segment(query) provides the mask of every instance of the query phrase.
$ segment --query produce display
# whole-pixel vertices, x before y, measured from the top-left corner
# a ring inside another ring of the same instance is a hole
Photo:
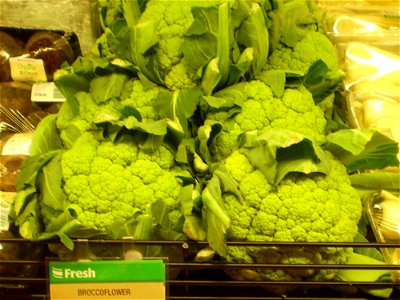
[[[89,53],[59,67],[53,76],[55,84],[66,100],[57,111],[44,117],[35,128],[29,153],[16,180],[16,194],[9,217],[13,233],[31,241],[59,239],[64,248],[51,247],[60,256],[75,250],[73,239],[80,238],[122,239],[129,236],[136,240],[183,240],[206,241],[210,247],[196,249],[190,260],[218,263],[251,263],[306,264],[309,269],[227,269],[226,274],[234,280],[302,281],[327,280],[358,281],[359,271],[313,269],[313,264],[384,264],[384,258],[377,249],[373,254],[342,247],[275,246],[249,247],[231,246],[228,242],[368,242],[363,226],[367,198],[381,190],[400,191],[400,174],[386,171],[399,166],[399,143],[394,137],[373,126],[352,126],[347,120],[343,96],[348,70],[344,68],[334,44],[326,33],[320,7],[312,0],[247,0],[146,1],[100,0],[99,4],[102,32]],[[364,274],[367,281],[396,281],[391,271],[378,269]],[[393,289],[364,287],[363,291],[377,297],[389,297]],[[166,255],[162,247],[149,247],[143,255]],[[274,293],[285,295],[292,287],[274,287]],[[171,261],[183,259],[170,256]]]

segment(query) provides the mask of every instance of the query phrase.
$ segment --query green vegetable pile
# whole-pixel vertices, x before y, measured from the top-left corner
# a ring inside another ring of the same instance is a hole
[[[362,214],[362,196],[351,180],[355,174],[360,187],[360,171],[381,169],[397,165],[398,144],[374,129],[349,129],[341,118],[337,97],[344,75],[339,66],[334,47],[321,30],[318,6],[310,0],[195,0],[191,1],[127,0],[99,1],[103,32],[90,53],[57,71],[54,82],[66,98],[59,112],[43,119],[35,132],[29,157],[24,164],[17,182],[17,192],[10,218],[23,237],[30,240],[43,240],[58,237],[67,248],[73,250],[73,238],[94,238],[117,239],[121,238],[207,241],[212,249],[209,259],[220,262],[322,264],[345,264],[356,256],[352,249],[337,247],[247,247],[229,246],[229,241],[294,242],[351,242],[360,238],[359,230]],[[232,278],[264,280],[308,280],[341,277],[337,271],[320,272],[311,268],[305,271],[296,269],[229,271]],[[381,181],[388,179],[380,172]],[[201,259],[202,251],[195,258]]]

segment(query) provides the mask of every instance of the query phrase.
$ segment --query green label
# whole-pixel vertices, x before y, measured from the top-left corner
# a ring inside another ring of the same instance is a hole
[[[135,261],[120,260],[116,261],[80,261],[76,262],[56,261],[49,262],[49,280],[50,284],[55,283],[91,283],[114,282],[165,282],[165,263],[161,260],[139,260]]]

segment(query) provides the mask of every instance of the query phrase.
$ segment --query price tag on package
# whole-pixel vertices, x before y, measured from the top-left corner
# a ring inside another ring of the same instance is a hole
[[[57,88],[54,83],[55,82],[45,82],[43,83],[34,83],[32,86],[31,96],[31,100],[34,102],[64,102],[65,100],[64,96],[62,94]]]
[[[99,261],[78,261],[74,262],[62,261],[53,261],[49,262],[49,288],[51,300],[71,300],[90,299],[94,300],[111,299],[122,299],[143,300],[147,299],[158,300],[166,300],[165,277],[165,264],[163,260],[150,260],[133,260]]]

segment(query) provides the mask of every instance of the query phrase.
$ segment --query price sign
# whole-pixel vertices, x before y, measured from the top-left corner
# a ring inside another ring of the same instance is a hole
[[[49,288],[51,300],[78,300],[89,299],[93,300],[112,299],[124,299],[143,300],[147,299],[158,300],[166,300],[165,277],[165,263],[161,260],[118,260],[116,261],[80,261],[76,262],[58,261],[49,262]]]

